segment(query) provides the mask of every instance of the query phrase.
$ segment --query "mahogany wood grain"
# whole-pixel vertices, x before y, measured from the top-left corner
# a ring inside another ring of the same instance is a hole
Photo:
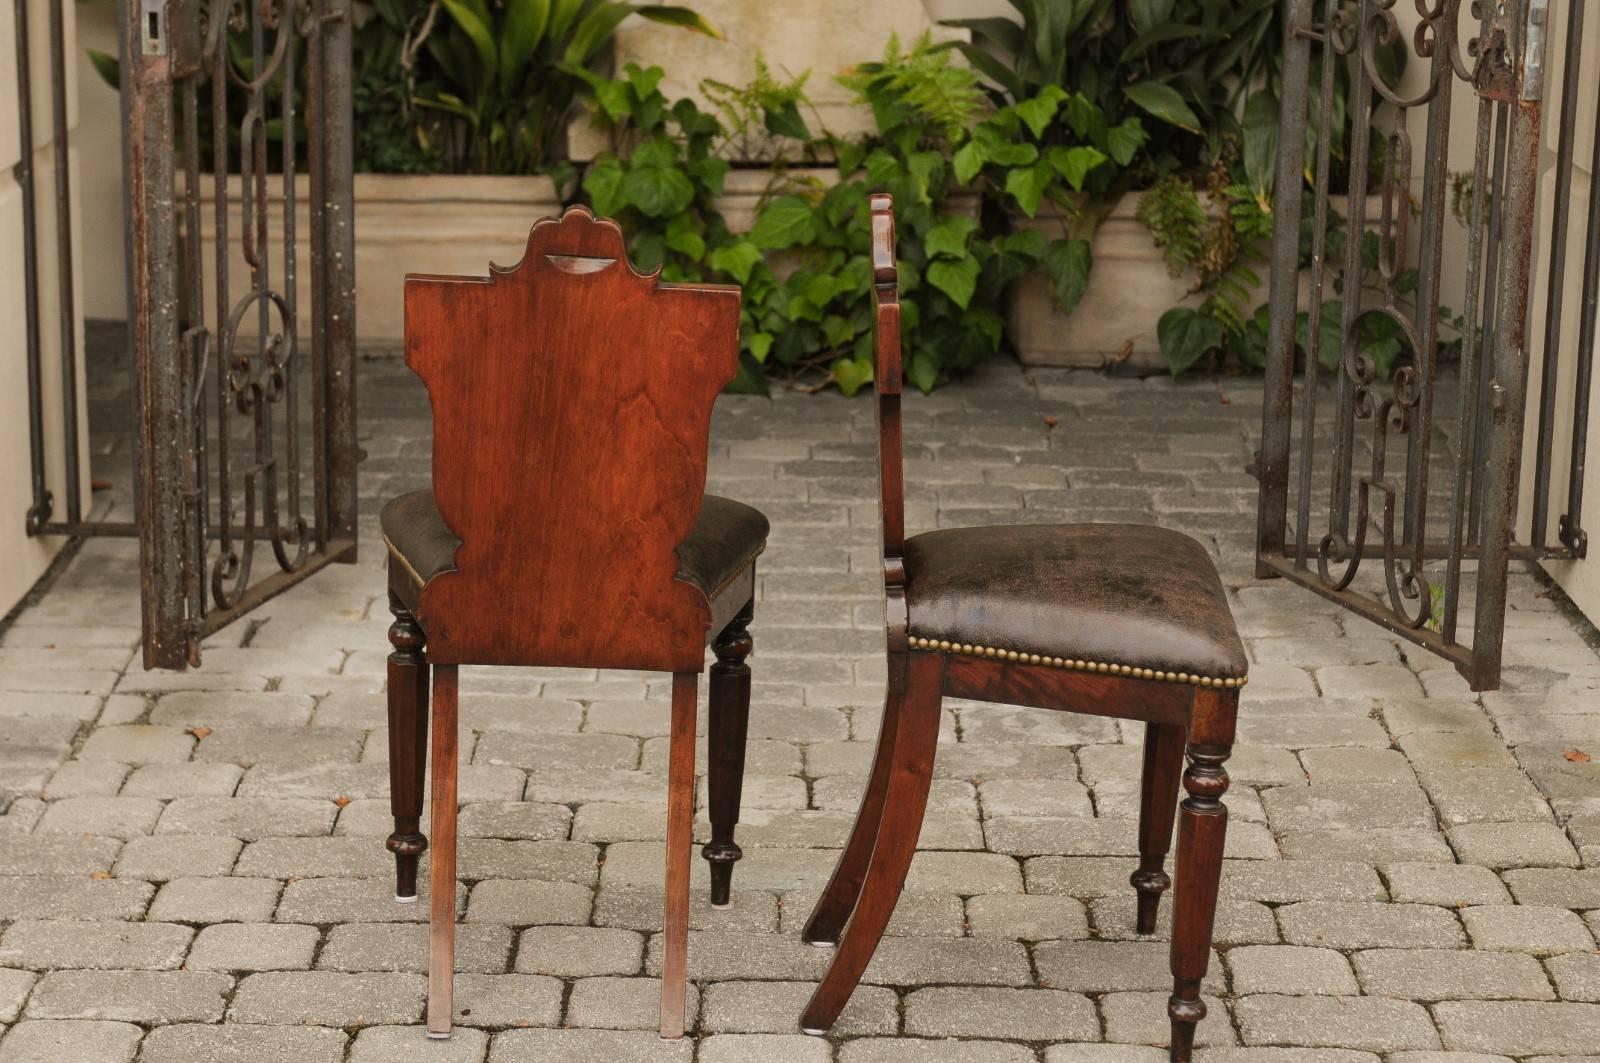
[[[806,943],[820,947],[834,947],[859,898],[866,870],[879,834],[894,754],[904,692],[889,689],[886,694],[879,735],[870,773],[850,835],[827,884],[818,899],[801,936]]]
[[[872,235],[873,303],[875,334],[875,388],[879,451],[880,508],[883,546],[883,563],[888,661],[888,686],[895,691],[904,689],[909,643],[909,621],[905,592],[904,543],[905,539],[902,416],[901,316],[895,256],[895,224],[891,196],[877,193],[870,198]]]
[[[747,628],[753,614],[753,602],[748,603],[712,642],[717,661],[710,667],[708,707],[708,813],[712,831],[711,840],[702,848],[702,856],[709,862],[711,907],[726,908],[731,904],[731,882],[734,865],[743,855],[733,838],[740,813],[751,687],[751,672],[746,660],[754,645]]]
[[[699,515],[705,484],[711,407],[737,370],[740,293],[733,285],[667,285],[632,270],[618,226],[573,207],[560,219],[533,225],[522,262],[484,278],[408,276],[405,295],[406,360],[427,386],[434,412],[433,491],[443,520],[459,539],[454,570],[428,581],[419,608],[435,663],[518,664],[679,671],[700,669],[711,612],[703,592],[675,579],[677,550]],[[511,528],[519,547],[505,550]]]
[[[434,667],[432,742],[433,783],[432,788],[432,850],[430,884],[430,949],[427,1014],[427,1031],[430,1038],[448,1038],[452,1030],[456,877],[459,728],[458,667],[453,664],[441,664]]]
[[[858,903],[844,931],[829,968],[801,1016],[800,1025],[804,1032],[821,1035],[831,1028],[851,996],[879,944],[899,898],[915,851],[927,803],[939,735],[945,659],[941,654],[910,653],[906,689],[897,719],[894,747],[881,821]]]
[[[669,747],[663,952],[660,1022],[660,1038],[671,1040],[680,1039],[685,1034],[688,929],[695,784],[695,744],[698,672],[683,672],[673,676]]]
[[[1136,892],[1137,902],[1136,931],[1141,934],[1151,934],[1155,931],[1161,895],[1170,887],[1171,880],[1165,869],[1166,856],[1170,849],[1183,763],[1186,734],[1183,724],[1146,723],[1144,743],[1138,840],[1141,863],[1129,879]]]
[[[385,845],[396,856],[396,900],[407,902],[416,901],[419,857],[427,848],[427,838],[420,832],[428,727],[429,666],[425,653],[425,633],[415,619],[391,593],[390,609],[395,618],[387,634],[393,647],[387,662],[387,706],[390,764],[391,812],[395,826]]]
[[[947,668],[946,693],[955,697],[1134,720],[1152,721],[1182,725],[1187,723],[1195,689],[1185,684],[1159,682],[961,655],[951,655]]]

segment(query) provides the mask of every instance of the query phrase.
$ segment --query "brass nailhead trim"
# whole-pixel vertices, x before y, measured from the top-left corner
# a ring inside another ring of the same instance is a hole
[[[1245,686],[1249,680],[1246,676],[1221,678],[1196,675],[1185,672],[1171,672],[1122,664],[1057,657],[912,636],[909,640],[911,648],[1003,660],[1010,662],[1151,680],[1189,684],[1208,688],[1233,689]]]

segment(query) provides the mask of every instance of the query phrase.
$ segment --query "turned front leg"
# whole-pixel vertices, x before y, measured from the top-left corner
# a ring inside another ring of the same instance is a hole
[[[711,839],[703,848],[702,855],[710,864],[710,904],[717,909],[730,906],[733,865],[743,854],[733,838],[739,817],[745,760],[751,681],[751,672],[746,660],[754,645],[747,628],[752,616],[753,602],[747,604],[712,643],[717,662],[710,667],[708,717],[708,809],[712,832]]]
[[[1221,800],[1230,783],[1223,767],[1231,748],[1224,745],[1201,745],[1191,742],[1188,750],[1189,766],[1182,779],[1188,795],[1181,805],[1171,962],[1175,988],[1169,1002],[1172,1063],[1190,1063],[1198,1024],[1208,1011],[1201,997],[1201,985],[1206,974],[1211,950],[1228,812]]]
[[[428,728],[429,667],[424,650],[426,637],[423,629],[406,607],[391,594],[389,608],[395,618],[387,634],[393,648],[387,663],[387,705],[390,764],[391,811],[395,827],[385,844],[396,856],[396,900],[413,903],[417,897],[418,862],[429,843],[420,830]]]

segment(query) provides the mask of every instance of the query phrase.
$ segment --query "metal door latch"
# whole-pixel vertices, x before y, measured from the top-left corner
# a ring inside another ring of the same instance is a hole
[[[1550,10],[1550,0],[1529,0],[1526,31],[1524,35],[1521,87],[1521,98],[1526,101],[1537,101],[1543,98],[1545,68],[1544,59]]]

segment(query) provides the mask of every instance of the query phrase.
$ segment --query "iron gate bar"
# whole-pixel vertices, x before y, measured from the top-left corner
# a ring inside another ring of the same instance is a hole
[[[1417,3],[1419,24],[1408,42],[1393,12],[1397,0],[1360,0],[1353,13],[1344,0],[1322,0],[1318,27],[1312,0],[1287,0],[1277,171],[1257,544],[1257,573],[1287,577],[1451,661],[1477,690],[1498,685],[1508,560],[1570,555],[1562,548],[1512,543],[1527,367],[1526,333],[1542,78],[1542,40],[1547,0],[1472,3],[1475,28],[1461,26],[1465,0]],[[1458,79],[1475,93],[1478,110],[1459,399],[1453,452],[1446,466],[1446,531],[1429,535],[1445,218],[1452,103]],[[1347,213],[1338,330],[1337,406],[1332,426],[1326,528],[1311,553],[1319,437],[1317,408],[1334,136],[1335,63],[1350,63]],[[1294,410],[1302,195],[1309,176],[1313,217],[1307,338],[1300,410]],[[1403,337],[1412,357],[1383,385],[1359,335],[1372,316],[1381,316]],[[1425,64],[1426,84],[1409,96],[1379,74],[1378,50],[1398,42]],[[1456,641],[1464,562],[1477,558],[1473,645]],[[1301,419],[1293,541],[1288,535],[1290,444],[1297,412]],[[1377,217],[1368,219],[1369,144],[1381,137]],[[1379,563],[1384,593],[1375,598],[1352,585],[1365,559]],[[1357,426],[1371,425],[1371,469],[1358,472]],[[1411,116],[1426,118],[1420,171],[1413,173]],[[1408,270],[1412,209],[1420,216],[1414,275]],[[1371,225],[1377,247],[1376,268],[1364,269]],[[1443,582],[1436,587],[1425,565],[1445,561]],[[1314,97],[1311,76],[1313,46],[1320,48]],[[1314,130],[1315,157],[1307,169],[1306,140]],[[1413,182],[1420,184],[1421,206],[1412,207]],[[1394,473],[1387,463],[1391,447],[1399,451]]]
[[[54,511],[54,498],[47,485],[43,419],[42,341],[38,267],[37,199],[34,168],[33,103],[27,0],[16,0],[14,7],[18,93],[20,157],[13,173],[21,191],[23,230],[25,349],[29,410],[29,432],[32,505],[25,519],[28,535],[48,534],[47,526]],[[52,127],[52,162],[56,208],[57,311],[59,319],[67,518],[72,524],[81,521],[80,460],[78,441],[77,357],[71,188],[64,33],[65,11],[61,0],[50,0],[48,29]]]
[[[1600,321],[1600,106],[1597,106],[1591,163],[1585,258],[1573,408],[1573,422],[1567,512],[1561,517],[1558,532],[1561,541],[1575,556],[1581,558],[1587,556],[1587,536],[1581,523],[1586,470],[1586,448],[1590,409],[1597,325]]]
[[[1571,199],[1573,138],[1575,134],[1585,0],[1570,0],[1562,102],[1559,120],[1558,160],[1556,166],[1553,217],[1542,368],[1531,534],[1533,544],[1542,545],[1547,539],[1551,461],[1553,450],[1556,404],[1556,375],[1558,371],[1565,285],[1559,282],[1564,274],[1568,244],[1567,204]]]

